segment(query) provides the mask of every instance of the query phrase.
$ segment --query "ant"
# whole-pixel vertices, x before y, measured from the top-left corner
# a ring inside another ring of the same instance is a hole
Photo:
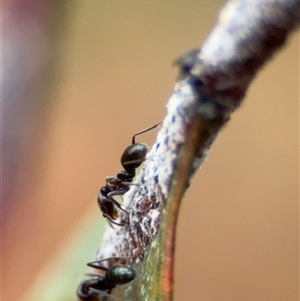
[[[91,301],[95,300],[95,296],[99,295],[105,291],[109,291],[106,293],[110,294],[112,290],[117,285],[121,285],[126,284],[132,281],[136,276],[136,272],[130,265],[117,264],[109,268],[108,268],[101,264],[103,261],[112,260],[118,260],[123,258],[121,257],[113,257],[105,259],[99,260],[93,262],[89,262],[87,265],[94,268],[106,271],[105,277],[98,274],[89,274],[92,276],[96,276],[96,278],[83,280],[78,286],[77,290],[77,294],[79,298],[83,301]]]
[[[135,137],[139,135],[147,132],[157,127],[161,122],[156,124],[133,135],[131,145],[126,148],[123,153],[121,157],[121,165],[123,166],[124,170],[118,173],[116,177],[106,177],[106,185],[101,188],[97,199],[99,207],[103,214],[103,217],[107,218],[109,222],[119,226],[123,226],[129,223],[125,222],[119,223],[115,222],[118,216],[118,212],[116,207],[127,214],[129,221],[129,215],[113,197],[119,195],[123,195],[130,190],[130,185],[134,185],[132,182],[136,174],[136,169],[142,164],[145,159],[148,149],[147,145],[143,143],[135,143]]]
[[[179,57],[173,62],[173,66],[177,66],[179,69],[179,78],[177,79],[184,79],[192,74],[190,72],[196,63],[199,55],[200,51],[199,49],[193,49],[185,53]]]

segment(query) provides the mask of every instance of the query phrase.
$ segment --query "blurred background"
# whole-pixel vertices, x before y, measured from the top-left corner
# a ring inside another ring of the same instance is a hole
[[[223,1],[140,1],[134,0],[114,1],[2,0],[2,78],[3,84],[2,99],[2,300],[44,300],[75,300],[75,288],[87,269],[85,264],[93,259],[107,225],[97,207],[96,196],[106,176],[115,174],[121,170],[120,157],[124,149],[129,145],[133,134],[163,119],[166,113],[167,100],[173,89],[177,73],[171,66],[173,60],[186,51],[202,44],[214,24]],[[178,224],[175,269],[175,301],[186,300],[228,301],[238,300],[275,301],[296,301],[299,297],[298,259],[299,171],[299,33],[294,33],[286,45],[265,67],[253,82],[243,103],[219,136],[201,169],[196,176],[183,201]],[[155,130],[138,140],[153,145],[156,135]]]

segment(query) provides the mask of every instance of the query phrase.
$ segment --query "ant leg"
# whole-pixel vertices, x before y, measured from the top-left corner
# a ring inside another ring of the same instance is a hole
[[[129,182],[127,178],[123,178],[127,180],[128,181],[121,181],[123,180],[122,178],[122,174],[120,172],[117,176],[120,174],[120,178],[116,177],[106,178],[106,182],[108,186],[109,185],[113,186],[115,184],[120,184],[120,183],[125,186],[135,185],[130,181]]]
[[[95,299],[94,295],[95,296],[100,294],[97,292],[101,292],[101,289],[106,289],[106,286],[110,291],[112,288],[112,286],[107,287],[107,282],[104,277],[98,275],[98,277],[93,279],[87,279],[80,282],[77,288],[77,296],[83,301],[95,301],[99,298]],[[96,295],[95,293],[96,290]]]
[[[99,274],[93,273],[85,273],[86,276],[95,277],[99,277]]]
[[[110,226],[114,229],[113,225],[111,225],[111,223],[119,226],[124,226],[128,224],[129,223],[122,222],[124,223],[118,223],[113,220],[109,215],[103,214],[104,217],[109,220],[109,222]],[[126,211],[125,211],[126,213],[128,212]]]
[[[113,299],[109,298],[112,296],[110,295],[112,290],[112,288],[110,289],[106,292],[103,291],[98,289],[93,288],[89,288],[89,293],[90,291],[91,296],[97,296],[97,299],[90,299],[86,301],[98,301],[99,299],[99,297],[101,297],[100,301],[104,301],[109,300],[107,299],[108,297],[110,301],[111,300]]]
[[[91,301],[93,298],[91,294],[89,292],[89,285],[88,280],[84,280],[80,282],[77,287],[77,295],[80,300],[85,301]]]
[[[106,176],[106,182],[110,182],[116,178],[117,177],[112,176],[108,176],[107,178]]]
[[[137,185],[131,182],[121,181],[121,184],[125,186],[134,186]],[[128,190],[130,189],[126,190],[126,193]]]
[[[132,144],[135,144],[135,137],[139,135],[147,132],[157,127],[158,125],[162,123],[163,122],[160,122],[150,127],[139,132],[135,134],[134,135],[132,138]]]
[[[114,196],[126,194],[125,193],[129,190],[126,188],[122,189],[120,189],[112,191],[107,194],[107,198],[117,207],[122,211],[126,213],[128,217],[128,222],[129,220],[129,213],[121,207],[121,205],[112,197]]]
[[[106,272],[110,269],[108,268],[103,265],[99,263],[103,261],[105,260],[102,260],[96,260],[98,261],[89,262],[88,261],[87,266],[102,270],[106,271]],[[108,259],[104,259],[107,260],[109,260],[109,257]]]
[[[109,269],[101,264],[102,262],[111,260],[116,261],[113,263],[116,263],[122,260],[124,263],[126,258],[130,258],[128,257],[111,257],[103,259],[102,259],[90,262],[87,265],[90,267],[92,267],[97,269],[101,269],[105,271],[106,271],[108,270]]]

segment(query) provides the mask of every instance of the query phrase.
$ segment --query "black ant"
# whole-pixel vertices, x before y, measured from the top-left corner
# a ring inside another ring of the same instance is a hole
[[[191,74],[190,72],[196,63],[199,55],[200,51],[199,49],[192,49],[179,57],[173,62],[173,66],[177,66],[179,69],[179,79],[184,79]]]
[[[147,145],[142,143],[135,143],[135,137],[139,135],[147,132],[157,127],[161,122],[156,124],[133,135],[132,140],[132,144],[126,148],[121,157],[121,164],[125,170],[118,173],[116,177],[106,177],[106,185],[101,188],[97,198],[98,204],[102,212],[104,217],[108,219],[112,223],[121,226],[128,224],[128,222],[124,222],[120,223],[115,222],[118,216],[118,212],[116,207],[127,214],[129,221],[129,215],[113,197],[117,195],[123,195],[130,190],[130,185],[135,185],[131,183],[136,174],[136,170],[142,163],[145,159],[148,149]]]
[[[106,271],[105,277],[98,274],[89,274],[96,278],[83,280],[78,286],[77,291],[77,295],[81,300],[86,301],[91,301],[95,300],[96,296],[100,295],[105,292],[102,291],[107,291],[107,295],[111,293],[112,289],[116,287],[116,285],[121,285],[126,284],[132,281],[136,276],[136,272],[130,265],[117,264],[109,268],[106,267],[101,264],[103,261],[112,260],[118,260],[123,258],[121,257],[113,257],[88,263],[87,265],[94,268]]]

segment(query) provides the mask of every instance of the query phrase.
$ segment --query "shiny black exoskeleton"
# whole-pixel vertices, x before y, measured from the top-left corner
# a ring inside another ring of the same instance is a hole
[[[101,188],[98,197],[98,204],[102,212],[104,217],[108,219],[112,223],[121,226],[128,224],[128,221],[119,223],[115,221],[118,216],[118,209],[126,213],[129,221],[129,215],[127,211],[122,208],[121,205],[112,197],[119,195],[124,195],[130,189],[130,185],[135,185],[131,183],[136,174],[136,170],[142,163],[145,159],[148,149],[147,145],[142,143],[135,143],[135,137],[139,135],[149,131],[157,127],[161,122],[156,124],[133,135],[132,140],[132,144],[126,148],[121,157],[121,163],[124,169],[124,170],[118,173],[116,177],[106,177],[106,185]]]
[[[117,264],[109,268],[102,265],[102,261],[121,259],[123,258],[113,257],[115,258],[110,258],[96,261],[88,263],[87,265],[94,268],[106,271],[105,276],[101,276],[97,274],[91,274],[95,278],[91,279],[83,280],[78,286],[77,290],[77,294],[80,299],[84,301],[91,301],[98,300],[98,296],[105,292],[110,295],[112,289],[117,285],[121,285],[126,284],[130,282],[135,278],[136,274],[135,270],[129,265]]]

